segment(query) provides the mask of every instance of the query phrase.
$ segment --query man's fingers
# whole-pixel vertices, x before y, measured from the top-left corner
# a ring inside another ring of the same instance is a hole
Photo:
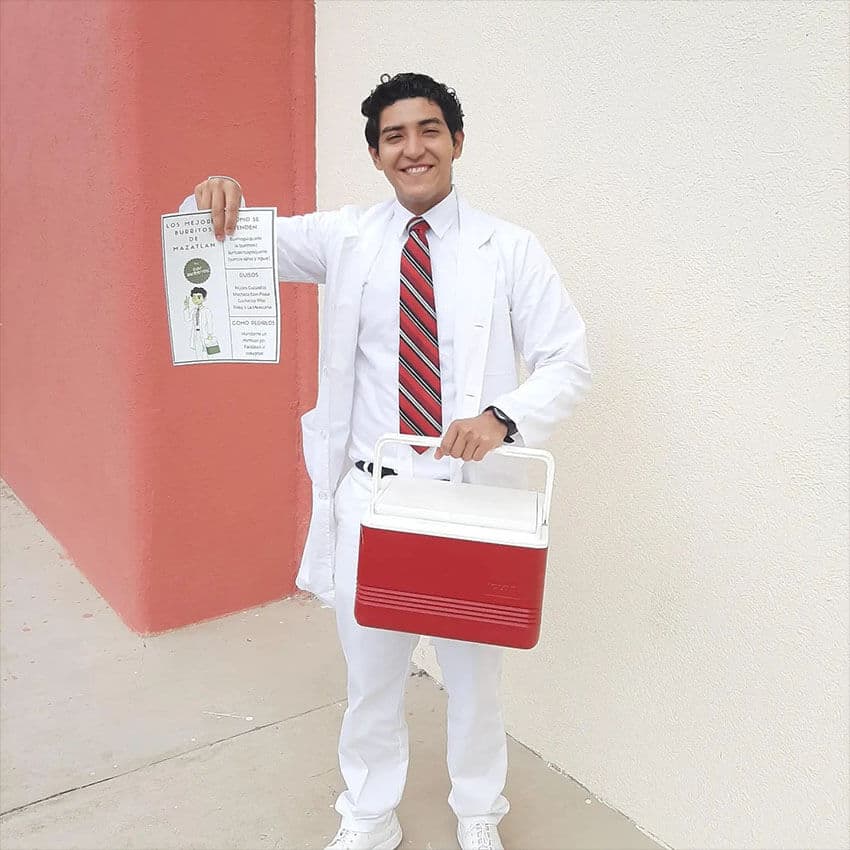
[[[215,238],[220,241],[224,239],[225,234],[231,235],[236,228],[241,200],[241,189],[235,180],[220,178],[211,178],[197,185],[194,193],[198,210],[211,210],[213,227]]]
[[[226,211],[225,230],[228,235],[232,235],[235,229],[238,217],[241,198],[241,193],[237,184],[233,181],[225,181],[227,185],[225,189],[226,207]]]
[[[220,241],[224,239],[226,197],[225,192],[223,187],[219,185],[213,188],[210,208],[212,212],[212,219],[215,238]]]
[[[467,446],[468,436],[464,431],[459,429],[456,437],[452,445],[449,453],[451,457],[458,459],[462,458]]]
[[[501,444],[505,426],[494,419],[491,414],[487,413],[473,419],[459,420],[451,423],[435,455],[437,459],[447,456],[466,461],[481,461],[491,450]]]
[[[455,423],[452,423],[444,435],[440,444],[435,453],[435,458],[440,459],[445,456],[451,455],[452,447],[455,441],[458,431]]]
[[[477,459],[479,450],[483,451],[482,457],[487,451],[486,444],[482,444],[482,438],[468,426],[454,422],[450,426],[443,438],[440,446],[435,453],[435,458],[440,460],[443,456],[448,456],[466,461]]]
[[[208,181],[204,181],[203,183],[196,185],[195,192],[196,205],[198,210],[205,210],[210,208],[210,196],[211,194]]]
[[[480,446],[480,441],[471,435],[470,435],[465,444],[462,454],[460,455],[464,461],[469,461],[473,460]]]

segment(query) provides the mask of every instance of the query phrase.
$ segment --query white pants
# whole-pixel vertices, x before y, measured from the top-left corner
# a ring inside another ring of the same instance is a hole
[[[348,706],[343,719],[339,744],[340,769],[347,787],[335,803],[344,827],[367,832],[382,827],[401,800],[408,768],[408,732],[404,711],[404,693],[411,657],[420,636],[362,627],[354,620],[354,600],[359,543],[360,522],[369,504],[371,476],[355,468],[345,477],[336,495],[337,541],[335,581],[335,603],[338,631],[348,670]],[[447,736],[448,740],[447,764],[452,786],[448,802],[459,819],[483,819],[497,824],[510,808],[503,794],[507,768],[507,743],[501,710],[500,683],[503,651],[500,647],[434,638],[434,644],[448,694]]]
[[[190,339],[190,344],[196,360],[208,360],[210,357],[206,350],[206,344],[200,331],[193,329]]]

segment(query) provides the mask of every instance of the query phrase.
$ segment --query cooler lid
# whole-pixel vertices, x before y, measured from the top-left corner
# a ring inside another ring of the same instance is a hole
[[[387,477],[382,481],[381,488],[374,506],[374,513],[378,515],[422,519],[445,523],[530,533],[534,534],[538,528],[538,520],[543,494],[533,491],[483,485],[401,477]]]

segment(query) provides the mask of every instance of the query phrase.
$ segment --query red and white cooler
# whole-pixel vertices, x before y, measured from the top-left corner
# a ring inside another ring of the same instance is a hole
[[[495,452],[518,461],[532,459],[546,464],[545,492],[486,485],[395,476],[380,477],[384,449],[390,442],[438,447],[439,438],[387,435],[376,443],[371,498],[368,513],[362,521],[354,618],[363,626],[518,648],[533,648],[539,637],[549,537],[549,517],[554,477],[554,459],[548,451],[500,446]]]

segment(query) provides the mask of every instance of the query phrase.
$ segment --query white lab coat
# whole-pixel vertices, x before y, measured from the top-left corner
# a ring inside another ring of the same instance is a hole
[[[198,307],[190,301],[189,305],[184,307],[184,320],[189,325],[188,342],[197,359],[206,359],[210,356],[206,353],[206,346],[211,344],[214,340],[214,321],[211,309],[202,304]],[[196,311],[198,311],[198,322],[196,326]]]
[[[530,232],[474,209],[459,197],[459,235],[454,358],[457,398],[453,419],[477,416],[489,404],[499,407],[517,424],[520,445],[542,446],[588,388],[590,380],[583,323],[545,252]],[[325,285],[319,389],[316,407],[302,417],[303,453],[313,488],[312,517],[296,585],[327,601],[333,601],[335,540],[334,493],[351,465],[348,450],[354,383],[353,367],[357,344],[362,289],[379,251],[392,210],[392,200],[367,209],[346,207],[341,210],[277,219],[279,275],[282,281],[312,281]],[[463,479],[469,481],[509,481],[505,459],[493,454],[480,463],[465,464]],[[531,375],[520,385],[517,358],[522,357]]]

